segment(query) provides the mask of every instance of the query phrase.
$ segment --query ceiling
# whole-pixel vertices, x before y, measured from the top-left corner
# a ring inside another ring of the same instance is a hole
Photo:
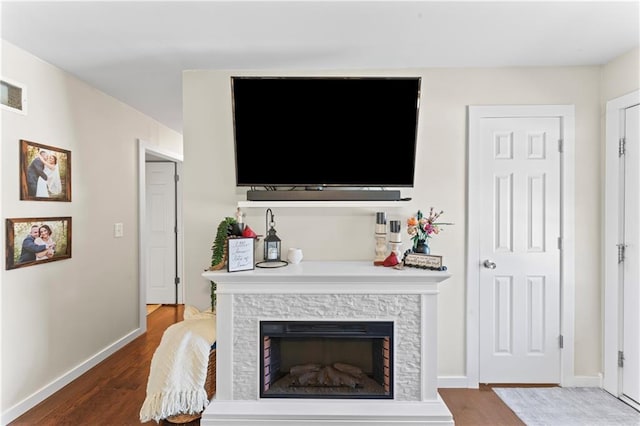
[[[439,67],[579,66],[603,64],[639,45],[640,1],[496,2],[472,1],[250,1],[158,2],[153,1],[49,2],[2,1],[1,28],[3,39],[68,72],[98,89],[126,103],[182,134],[182,71],[192,69],[275,70],[317,71],[322,70],[396,69]]]

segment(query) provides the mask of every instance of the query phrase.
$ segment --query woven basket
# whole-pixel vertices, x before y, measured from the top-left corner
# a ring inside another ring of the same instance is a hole
[[[206,381],[205,382],[205,389],[210,401],[216,393],[216,350],[215,348],[210,351],[209,358]],[[179,414],[169,417],[165,420],[171,423],[178,424],[190,423],[201,418],[201,412],[196,414]]]

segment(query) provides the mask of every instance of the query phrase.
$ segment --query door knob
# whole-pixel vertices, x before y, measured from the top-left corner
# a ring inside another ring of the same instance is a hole
[[[494,269],[496,268],[496,264],[488,259],[484,261],[483,264],[484,267],[490,269]]]

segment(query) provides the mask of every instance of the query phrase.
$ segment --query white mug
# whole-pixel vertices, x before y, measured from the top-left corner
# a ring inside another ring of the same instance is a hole
[[[297,248],[290,248],[288,252],[288,261],[292,264],[298,264],[303,258],[303,254],[301,249]]]

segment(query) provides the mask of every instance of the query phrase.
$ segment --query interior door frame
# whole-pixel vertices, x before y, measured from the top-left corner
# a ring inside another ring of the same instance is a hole
[[[146,248],[148,243],[148,239],[144,231],[146,224],[146,157],[147,153],[159,158],[176,163],[176,170],[179,176],[182,174],[182,168],[183,156],[172,152],[166,151],[152,145],[147,141],[140,139],[138,141],[138,182],[139,186],[138,195],[138,207],[139,259],[138,265],[139,279],[139,327],[142,332],[146,332],[147,326],[146,296],[147,280],[146,268],[147,264]],[[182,205],[182,196],[183,190],[181,181],[179,179],[176,184],[176,221],[178,229],[177,248],[177,264],[176,275],[181,278],[181,289],[179,295],[179,300],[184,300],[184,275],[183,271],[184,259],[184,249]]]
[[[467,330],[466,373],[469,388],[479,388],[480,359],[479,354],[479,330],[480,240],[480,212],[484,205],[480,196],[480,152],[480,120],[486,118],[556,117],[560,119],[563,150],[560,156],[560,202],[561,206],[560,227],[562,246],[560,261],[560,332],[563,337],[563,348],[560,352],[560,385],[565,386],[575,386],[574,363],[575,281],[575,231],[574,227],[575,207],[575,105],[497,105],[493,106],[468,106],[468,136],[467,233],[467,293],[466,326]]]
[[[603,270],[604,294],[603,367],[604,371],[603,388],[616,397],[621,397],[621,372],[618,367],[618,354],[622,341],[622,322],[621,295],[619,289],[619,283],[620,279],[617,255],[618,232],[605,232],[610,229],[619,229],[621,216],[619,187],[620,183],[620,167],[618,151],[618,144],[623,132],[625,109],[640,103],[640,89],[630,93],[606,102],[605,176],[605,200],[603,208],[604,225],[602,229],[602,238],[603,242],[601,256],[604,261]]]

